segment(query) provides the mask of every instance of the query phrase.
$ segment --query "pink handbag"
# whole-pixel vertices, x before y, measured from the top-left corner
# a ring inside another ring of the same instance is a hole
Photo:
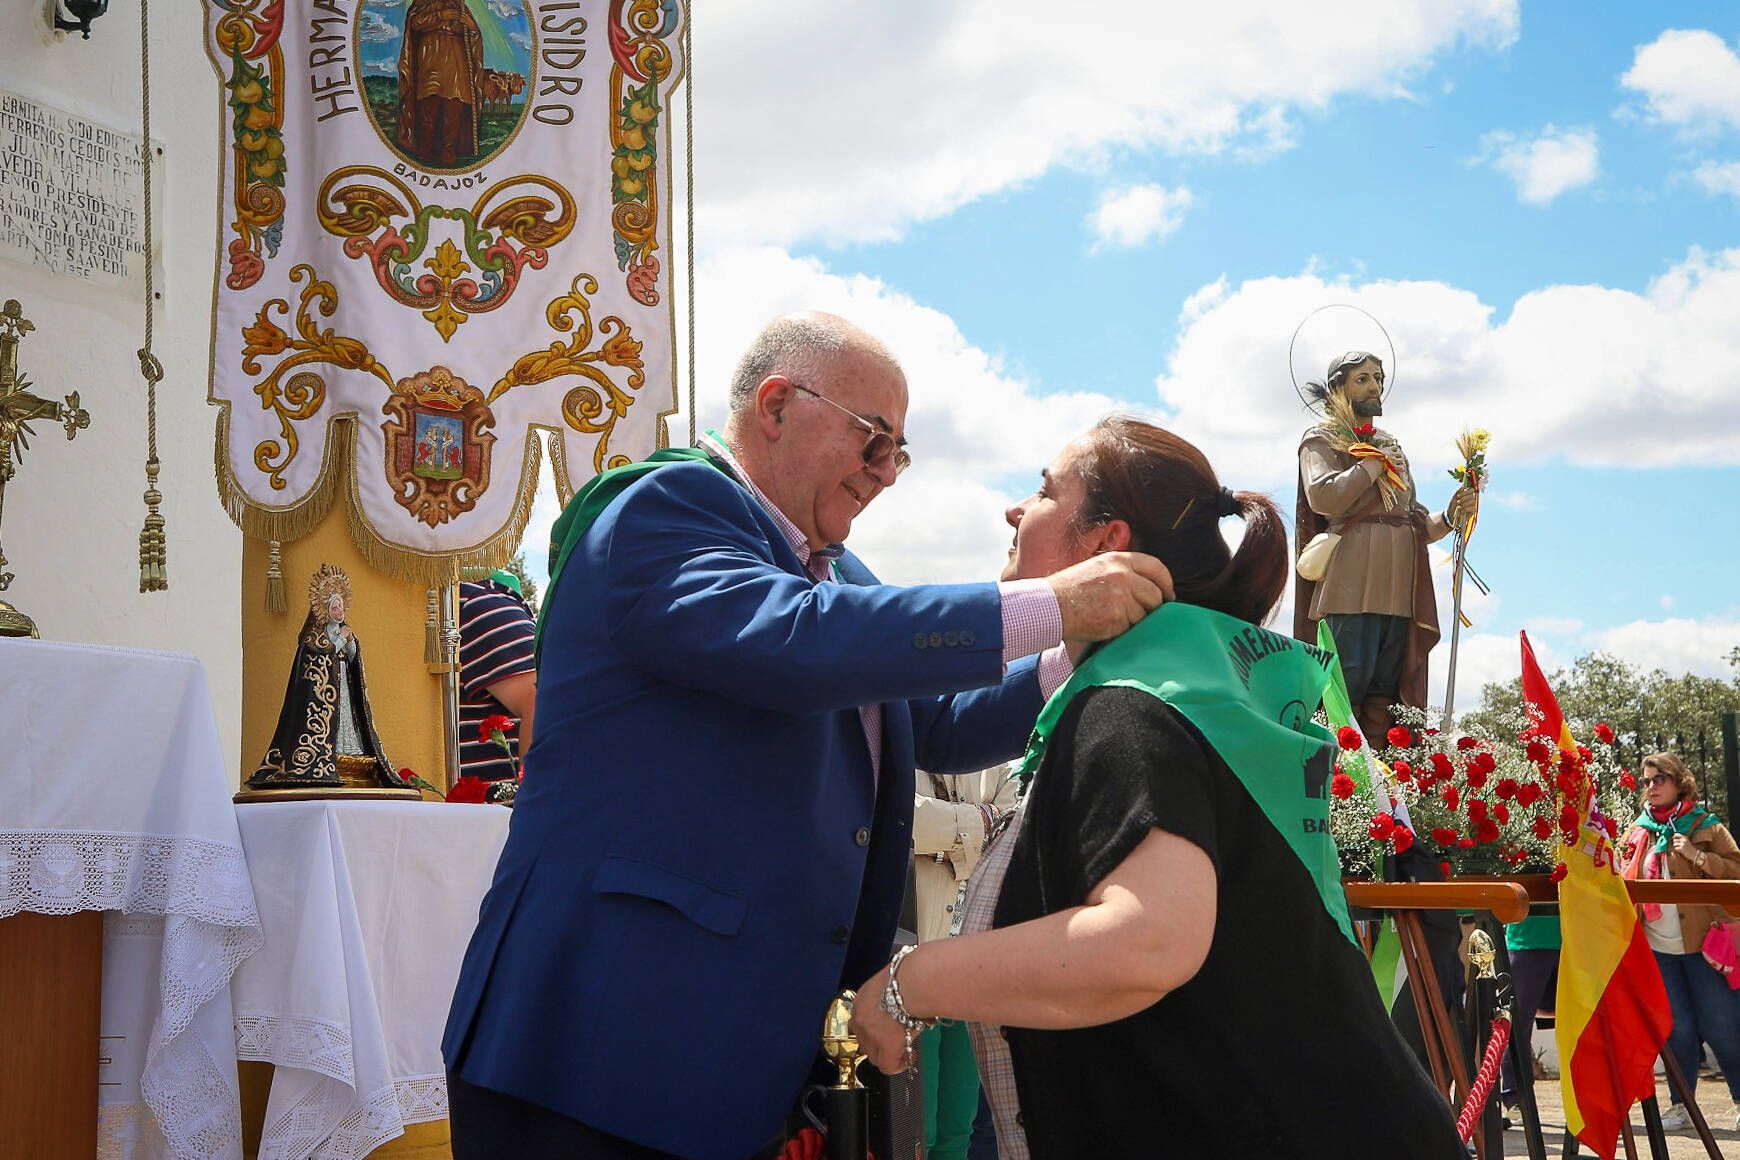
[[[1707,932],[1701,949],[1704,958],[1718,973],[1722,974],[1731,990],[1740,990],[1740,947],[1735,936],[1735,929],[1740,923],[1728,923],[1716,922]]]

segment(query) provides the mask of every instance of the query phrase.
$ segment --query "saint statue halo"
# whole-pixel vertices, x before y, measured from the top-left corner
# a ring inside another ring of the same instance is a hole
[[[1300,355],[1309,356],[1313,350],[1319,350],[1334,343],[1334,350],[1346,353],[1331,361],[1328,375],[1332,376],[1340,363],[1361,361],[1350,356],[1376,350],[1376,344],[1365,340],[1380,336],[1389,349],[1389,359],[1384,365],[1386,376],[1383,388],[1383,398],[1387,400],[1396,380],[1397,362],[1394,343],[1385,327],[1370,312],[1350,303],[1329,303],[1318,307],[1306,315],[1295,328],[1288,349],[1289,372],[1296,392],[1308,410],[1321,410],[1322,401],[1311,392],[1311,382],[1302,382],[1298,361]],[[1361,316],[1369,323],[1369,327],[1362,326],[1361,341],[1348,341],[1351,336],[1345,326],[1337,326],[1332,333],[1307,334],[1307,349],[1300,351],[1301,336],[1312,321],[1327,311],[1352,311]]]
[[[278,724],[270,744],[257,769],[236,796],[236,802],[322,798],[421,798],[418,790],[401,782],[386,756],[372,719],[359,641],[348,620],[352,589],[346,572],[334,564],[322,564],[309,583],[309,611],[300,632]]]

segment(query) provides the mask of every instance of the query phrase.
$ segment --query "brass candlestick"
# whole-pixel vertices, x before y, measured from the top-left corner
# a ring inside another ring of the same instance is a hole
[[[30,421],[44,419],[64,425],[69,441],[90,423],[88,412],[81,408],[77,391],[58,403],[30,394],[30,383],[20,375],[17,365],[17,348],[23,336],[35,329],[31,322],[23,317],[20,302],[8,299],[0,309],[0,517],[3,517],[5,485],[12,479],[23,451],[29,448]],[[38,637],[37,629],[31,618],[6,601],[0,599],[0,637]],[[6,591],[14,577],[4,569],[8,560],[0,549],[0,591]]]

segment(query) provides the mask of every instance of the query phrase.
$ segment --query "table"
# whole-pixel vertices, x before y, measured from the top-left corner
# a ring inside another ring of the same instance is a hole
[[[237,1057],[276,1065],[267,1105],[259,1160],[356,1160],[412,1124],[446,1117],[447,1097],[440,1042],[462,958],[506,835],[512,812],[500,806],[383,801],[252,803],[235,808],[264,931],[264,947],[237,971],[232,985]]]
[[[189,655],[22,640],[0,640],[0,869],[0,916],[104,911],[102,1016],[106,1063],[97,1100],[101,1155],[125,1156],[163,1148],[176,1157],[240,1158],[241,1140],[229,986],[234,971],[263,941],[203,668]],[[127,1025],[127,1034],[109,1036],[116,1025]]]

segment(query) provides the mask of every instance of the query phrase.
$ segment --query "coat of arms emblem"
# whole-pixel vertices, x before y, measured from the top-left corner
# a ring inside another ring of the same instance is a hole
[[[399,381],[398,389],[383,406],[383,412],[391,417],[382,427],[385,438],[386,475],[398,501],[413,517],[434,528],[473,508],[489,483],[490,448],[497,438],[489,429],[495,421],[481,391],[440,365],[426,372]]]

